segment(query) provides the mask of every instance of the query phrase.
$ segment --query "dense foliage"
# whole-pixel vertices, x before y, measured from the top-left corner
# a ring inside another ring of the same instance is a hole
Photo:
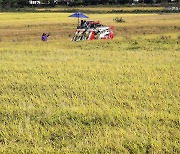
[[[150,4],[155,3],[165,3],[172,2],[172,0],[36,0],[38,1],[42,4],[39,5],[42,5],[54,6],[58,4],[61,5],[75,6],[82,5],[114,5],[125,4],[140,3]],[[0,0],[0,6],[4,8],[17,7],[31,6],[29,2],[30,1],[36,1],[34,0]],[[178,3],[179,1],[180,0],[175,0],[174,3]],[[38,5],[40,4],[36,4]]]

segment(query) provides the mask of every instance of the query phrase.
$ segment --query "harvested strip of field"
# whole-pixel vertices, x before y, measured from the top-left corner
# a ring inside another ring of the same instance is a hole
[[[77,25],[77,19],[68,18],[69,13],[64,13],[58,14],[60,13],[15,13],[17,14],[9,13],[1,14],[1,18],[2,22],[0,24],[0,40],[6,41],[7,40],[23,41],[24,40],[39,40],[39,36],[45,31],[46,31],[51,33],[51,40],[59,38],[62,39],[68,39],[70,40],[74,33],[75,29]],[[115,28],[115,33],[116,37],[126,38],[131,37],[135,35],[140,35],[138,36],[149,34],[154,34],[177,33],[180,31],[179,14],[158,15],[156,14],[142,14],[138,15],[134,14],[121,15],[111,14],[107,15],[101,14],[88,14],[91,20],[99,20],[105,25],[113,25]],[[123,23],[117,23],[112,20],[116,17],[121,17],[126,21]]]

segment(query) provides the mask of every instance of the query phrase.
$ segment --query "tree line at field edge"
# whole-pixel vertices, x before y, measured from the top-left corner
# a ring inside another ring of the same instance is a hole
[[[52,6],[52,7],[56,5],[63,5],[72,6],[89,5],[114,5],[131,4],[139,3],[146,4],[161,4],[174,3],[179,4],[180,0],[0,0],[0,7],[3,8],[12,8],[36,6]]]

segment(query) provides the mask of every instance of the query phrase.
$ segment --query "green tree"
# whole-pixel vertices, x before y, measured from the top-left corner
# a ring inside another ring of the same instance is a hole
[[[17,0],[1,0],[1,5],[4,9],[5,8],[15,7],[17,3]]]

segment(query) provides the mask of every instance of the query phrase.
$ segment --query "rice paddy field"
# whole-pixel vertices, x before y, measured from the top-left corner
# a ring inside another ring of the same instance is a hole
[[[115,27],[115,36],[113,40],[100,40],[73,42],[71,40],[77,25],[77,19],[69,18],[70,13],[27,13],[0,13],[0,153],[103,153],[145,153],[150,154],[157,153],[161,154],[163,153],[176,154],[180,153],[180,88],[180,14],[87,14],[91,20],[100,20],[102,24]],[[41,42],[41,36],[43,32],[51,33],[47,42]],[[126,21],[122,23],[116,23],[113,19],[116,17],[121,17]]]

